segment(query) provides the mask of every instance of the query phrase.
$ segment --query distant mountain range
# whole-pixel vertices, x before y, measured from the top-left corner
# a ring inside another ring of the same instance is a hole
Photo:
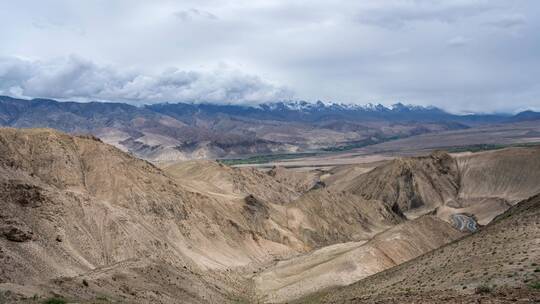
[[[123,103],[87,102],[63,102],[47,99],[35,99],[29,100],[0,96],[0,125],[20,128],[41,127],[52,128],[72,133],[90,133],[124,150],[146,159],[157,161],[200,158],[229,158],[255,154],[288,153],[321,150],[342,150],[425,133],[463,129],[490,124],[501,124],[540,119],[540,113],[531,111],[522,112],[515,115],[505,114],[485,114],[455,115],[434,107],[415,106],[398,103],[389,107],[381,105],[351,105],[331,103],[296,101],[270,103],[254,106],[180,103],[164,103],[139,107]]]
[[[305,101],[289,101],[285,102],[267,103],[254,106],[203,104],[169,103],[157,104],[145,106],[145,108],[158,112],[176,117],[184,117],[191,113],[202,112],[212,114],[240,115],[246,117],[268,120],[313,122],[322,120],[343,119],[354,121],[375,121],[384,120],[397,122],[404,121],[434,122],[443,120],[469,123],[473,123],[477,121],[482,123],[507,121],[513,117],[509,114],[503,114],[487,115],[483,114],[463,115],[455,115],[433,106],[427,107],[397,103],[389,107],[379,104],[356,105],[352,104],[324,103],[320,101],[311,104]],[[528,111],[517,114],[525,118],[524,114],[537,112]],[[528,118],[533,117],[528,114]]]

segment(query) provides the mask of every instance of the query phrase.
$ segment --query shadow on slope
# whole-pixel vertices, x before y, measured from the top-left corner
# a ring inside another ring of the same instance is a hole
[[[372,276],[346,287],[330,290],[306,300],[307,303],[396,303],[421,301],[423,303],[450,303],[484,301],[496,303],[530,303],[540,300],[540,291],[534,288],[540,281],[540,269],[538,265],[540,258],[540,195],[536,195],[516,205],[498,217],[490,224],[476,233],[423,255],[411,261]]]

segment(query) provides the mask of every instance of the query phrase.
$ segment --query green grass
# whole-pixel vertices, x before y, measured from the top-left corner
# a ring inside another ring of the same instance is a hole
[[[261,164],[279,160],[294,159],[298,158],[309,157],[317,155],[316,153],[288,153],[286,154],[278,154],[258,155],[244,158],[234,159],[218,159],[217,161],[225,165],[229,165],[229,166],[233,165],[248,164]]]
[[[331,152],[338,152],[345,151],[357,148],[360,148],[379,143],[382,141],[378,139],[367,138],[369,139],[367,139],[362,140],[353,142],[343,145],[332,147],[323,148],[322,151]]]
[[[510,147],[531,147],[540,145],[540,142],[533,142],[531,143],[508,144],[478,144],[474,145],[460,146],[450,147],[443,149],[450,153],[469,152],[477,152],[502,149]]]
[[[529,284],[529,287],[532,289],[540,290],[540,281],[537,282]]]
[[[52,297],[54,298],[50,298],[44,301],[43,304],[64,304],[67,302],[64,299],[56,297]]]
[[[263,164],[276,161],[294,159],[306,157],[310,157],[329,152],[340,152],[368,146],[393,140],[404,138],[409,136],[391,136],[393,137],[377,138],[375,137],[353,142],[338,146],[322,148],[319,153],[315,152],[291,153],[271,154],[257,155],[243,158],[227,159],[218,159],[217,161],[225,165],[259,164]],[[540,146],[540,142],[533,142],[529,143],[507,144],[482,144],[459,146],[452,146],[439,148],[450,153],[469,152],[477,152],[502,149],[510,147],[529,147]]]
[[[340,152],[355,149],[364,147],[381,143],[393,140],[409,137],[410,136],[390,136],[388,137],[380,138],[376,137],[368,138],[361,140],[348,143],[347,144],[334,147],[329,147],[321,149],[322,151],[329,152]]]

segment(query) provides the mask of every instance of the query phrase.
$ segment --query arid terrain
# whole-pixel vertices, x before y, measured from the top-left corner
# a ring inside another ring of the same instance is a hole
[[[349,286],[333,290],[326,290],[321,294],[304,299],[304,303],[517,303],[537,303],[540,299],[540,291],[538,285],[540,274],[539,262],[540,258],[540,196],[537,195],[523,201],[497,217],[488,225],[478,232],[398,266],[372,276]]]
[[[412,136],[406,138],[398,139],[335,153],[318,153],[314,155],[299,156],[293,159],[278,159],[259,164],[247,164],[242,166],[254,166],[266,168],[274,166],[280,166],[288,168],[301,168],[305,167],[316,168],[326,168],[335,166],[377,162],[386,160],[401,156],[409,156],[422,155],[438,149],[447,150],[454,152],[478,151],[505,148],[503,147],[537,145],[540,138],[540,124],[530,121],[528,122],[521,122],[474,127],[468,129],[453,131],[444,131]]]
[[[294,168],[230,167],[214,161],[200,160],[154,164],[137,158],[90,135],[72,136],[50,129],[22,129],[2,128],[0,134],[0,302],[40,303],[54,297],[82,303],[283,303],[292,301],[334,303],[458,303],[486,299],[495,303],[516,300],[521,302],[538,300],[539,229],[540,151],[539,147],[517,147],[479,152],[450,153],[437,151],[413,157],[375,157],[373,162]]]
[[[0,3],[0,304],[481,304],[540,303],[540,1],[477,0],[249,1],[141,1],[5,0]]]

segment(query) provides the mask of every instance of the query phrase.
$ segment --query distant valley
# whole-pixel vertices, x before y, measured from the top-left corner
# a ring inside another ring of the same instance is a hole
[[[273,156],[268,159],[297,158],[294,154],[315,152],[324,154],[349,151],[401,139],[414,138],[423,134],[438,134],[448,132],[472,132],[484,126],[525,125],[540,119],[540,113],[528,111],[513,115],[454,115],[433,107],[406,106],[400,103],[388,108],[380,105],[358,106],[354,105],[295,102],[280,102],[253,106],[176,103],[151,105],[140,107],[119,103],[91,103],[64,102],[42,99],[24,100],[0,96],[0,125],[19,128],[52,128],[73,134],[93,134],[101,139],[141,158],[157,162],[166,162],[193,159],[230,159],[264,155],[285,155],[285,157]],[[532,126],[502,143],[536,141],[539,137],[540,131]],[[495,143],[486,136],[477,136],[472,142],[491,144]]]

